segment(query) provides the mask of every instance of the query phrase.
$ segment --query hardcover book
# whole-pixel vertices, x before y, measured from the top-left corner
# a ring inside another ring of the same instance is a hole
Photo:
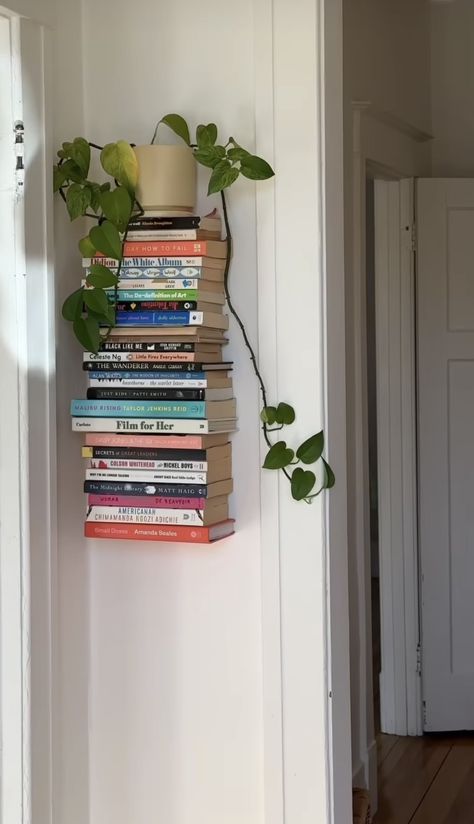
[[[165,524],[170,524],[188,526],[205,526],[221,522],[229,516],[227,503],[214,510],[184,509],[162,509],[154,507],[116,506],[90,506],[86,516],[86,522],[97,522]]]
[[[85,537],[119,540],[143,540],[159,542],[168,542],[201,543],[208,544],[233,534],[234,530],[234,523],[231,519],[222,523],[211,526],[194,527],[182,526],[165,526],[122,524],[105,524],[86,521],[85,526]]]
[[[84,442],[86,446],[113,447],[154,448],[180,450],[206,450],[212,447],[225,445],[229,440],[226,433],[199,434],[195,435],[187,434],[178,434],[172,435],[162,434],[146,435],[135,433],[124,434],[86,432]]]
[[[137,482],[101,481],[87,480],[84,483],[84,492],[93,494],[139,495],[204,498],[209,498],[226,495],[232,493],[232,480],[225,480],[205,485],[181,484],[165,484]]]
[[[82,447],[82,457],[92,459],[99,459],[138,460],[143,459],[170,465],[166,468],[185,468],[177,464],[187,462],[190,469],[206,469],[211,462],[218,461],[231,457],[231,445],[229,441],[223,444],[204,448],[180,448],[173,445],[167,445],[163,447],[140,446],[104,445],[86,445]],[[177,440],[180,444],[182,440],[193,436],[179,436],[178,439],[171,437],[167,439],[170,443]]]
[[[72,431],[112,433],[160,434],[207,434],[215,432],[223,432],[228,433],[236,430],[236,419],[224,420],[179,419],[130,418],[101,417],[72,417]]]

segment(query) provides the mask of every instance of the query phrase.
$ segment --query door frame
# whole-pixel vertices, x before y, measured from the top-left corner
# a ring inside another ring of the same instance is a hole
[[[430,135],[401,120],[387,123],[383,114],[368,100],[355,101],[348,104],[352,109],[346,136],[347,185],[345,210],[346,276],[345,280],[347,337],[348,437],[347,467],[348,475],[348,516],[351,566],[350,585],[351,632],[351,697],[353,713],[352,733],[353,739],[353,776],[355,784],[364,781],[371,791],[372,805],[376,810],[377,760],[373,705],[372,630],[370,587],[370,530],[368,457],[366,302],[366,176],[390,180],[429,174],[429,147]]]
[[[378,503],[382,669],[380,676],[381,722],[382,732],[405,736],[422,734],[418,549],[417,493],[416,350],[415,251],[414,179],[389,180],[376,178],[374,183],[375,297],[377,414]]]

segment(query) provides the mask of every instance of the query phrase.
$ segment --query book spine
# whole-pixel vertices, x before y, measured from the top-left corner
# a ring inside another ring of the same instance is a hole
[[[164,401],[160,402],[150,401],[100,400],[85,400],[72,400],[71,405],[71,415],[78,417],[84,416],[101,417],[108,417],[151,418],[155,417],[166,418],[206,418],[207,402],[199,401]]]
[[[130,313],[122,311],[116,311],[116,326],[194,326],[203,325],[203,312],[193,311],[162,311],[146,311],[134,313]]]
[[[209,434],[208,420],[178,419],[158,419],[148,418],[144,419],[134,418],[119,419],[115,417],[72,417],[72,431],[80,431],[121,433],[176,434]]]
[[[189,485],[167,485],[154,483],[136,482],[102,481],[87,480],[84,483],[84,492],[88,493],[99,494],[124,495],[126,496],[135,495],[144,495],[174,497],[192,497],[207,498],[207,486]]]
[[[151,460],[143,459],[89,458],[89,468],[99,470],[117,470],[126,471],[128,470],[160,472],[173,472],[206,473],[208,468],[208,464],[205,460],[201,462],[181,461]]]
[[[117,313],[126,312],[144,313],[153,312],[181,312],[195,310],[197,307],[197,301],[193,300],[184,300],[180,301],[176,300],[122,300],[121,295],[115,305]],[[115,295],[112,293],[107,296],[110,303],[115,303]]]
[[[110,446],[82,446],[82,457],[97,460],[121,460],[132,461],[143,460],[155,462],[157,466],[152,468],[176,469],[207,470],[206,450],[198,449],[197,450],[173,448],[165,448]]]
[[[178,378],[152,378],[153,373],[145,373],[145,376],[135,373],[129,375],[126,373],[120,373],[113,378],[112,374],[105,373],[90,373],[89,387],[94,388],[98,387],[117,388],[125,388],[132,389],[141,388],[145,389],[162,388],[175,389],[196,388],[203,389],[207,387],[207,380],[203,378],[199,378],[198,375],[203,373],[188,373],[190,380],[185,379],[186,375],[184,374]]]
[[[125,267],[144,268],[152,267],[160,269],[177,268],[183,269],[188,267],[203,268],[205,264],[202,255],[181,256],[156,255],[150,256],[139,253],[138,256],[128,256]],[[107,257],[100,254],[94,257],[82,259],[82,266],[87,269],[93,265],[98,263],[112,269],[118,267],[118,260]]]
[[[152,361],[143,361],[142,359],[135,361],[127,361],[123,362],[115,360],[112,362],[99,360],[97,355],[94,360],[84,359],[83,364],[83,370],[92,372],[127,373],[143,372],[164,373],[163,377],[177,377],[179,373],[203,373],[202,363],[188,362],[169,361],[157,363]],[[228,363],[222,365],[223,371],[228,371],[230,367]],[[157,377],[156,374],[149,377]]]
[[[192,240],[174,241],[157,240],[153,241],[126,241],[123,245],[123,257],[132,257],[144,255],[149,256],[156,256],[179,257],[197,256],[202,257],[208,256],[211,248],[206,240]],[[222,245],[223,256],[225,256],[225,242],[221,241]],[[99,253],[96,257],[100,257]]]
[[[198,239],[198,229],[194,228],[188,229],[155,229],[154,227],[146,226],[136,228],[128,226],[127,237],[130,241],[192,241]]]
[[[203,513],[199,510],[181,509],[177,510],[169,509],[161,509],[154,507],[110,506],[92,506],[86,516],[86,521],[94,522],[139,523],[185,525],[190,526],[201,526],[203,522]]]
[[[187,302],[195,302],[200,299],[200,292],[196,289],[144,289],[129,289],[121,288],[117,294],[119,305],[123,302],[141,302],[146,301],[167,303],[173,302],[178,304],[178,309],[187,309],[196,308],[195,306],[183,307],[180,303]],[[115,302],[115,289],[111,288],[103,291],[105,291],[109,300]],[[172,308],[163,306],[163,310]]]
[[[113,340],[110,338],[100,344],[100,353],[109,352],[142,352],[146,353],[155,352],[159,353],[162,352],[170,353],[175,352],[184,352],[193,353],[196,349],[196,342],[183,342],[161,341],[152,342],[140,341],[129,341]]]
[[[96,362],[100,363],[107,362],[142,362],[169,363],[194,362],[194,354],[191,352],[142,352],[138,353],[130,352],[101,352],[97,353],[83,352],[83,362]],[[157,368],[159,371],[159,364]]]
[[[197,215],[169,216],[150,216],[140,216],[134,217],[129,221],[128,228],[139,229],[150,227],[157,230],[195,229],[199,227],[201,218]],[[215,223],[219,223],[218,218]]]
[[[210,528],[206,527],[166,526],[139,525],[127,524],[105,524],[90,522],[85,522],[85,537],[101,539],[126,540],[147,540],[157,542],[174,542],[204,544],[212,543],[210,539]]]
[[[155,288],[165,289],[198,288],[200,280],[204,278],[204,266],[198,266],[133,266],[129,264],[122,267],[120,271],[120,277],[118,288],[148,289],[156,283]],[[91,267],[85,267],[84,272],[86,277],[92,273]],[[107,264],[107,268],[114,268]]]
[[[156,389],[146,388],[134,389],[117,387],[115,388],[89,388],[87,391],[87,399],[102,400],[127,400],[131,401],[136,400],[205,400],[205,390],[201,389]]]
[[[132,496],[110,495],[89,494],[87,498],[88,505],[107,506],[123,506],[154,507],[164,509],[204,509],[207,502],[205,498],[188,498],[141,496]]]
[[[202,437],[198,435],[155,435],[104,433],[100,433],[86,432],[84,444],[88,446],[113,447],[150,448],[154,448],[184,450],[204,450]]]
[[[113,469],[87,469],[85,473],[85,477],[87,481],[115,481],[143,483],[173,484],[207,484],[207,473],[197,472],[184,472],[186,473],[155,470],[135,470]]]

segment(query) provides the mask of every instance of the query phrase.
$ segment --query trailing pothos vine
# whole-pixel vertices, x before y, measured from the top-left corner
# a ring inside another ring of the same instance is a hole
[[[115,325],[115,308],[124,247],[130,221],[144,212],[136,196],[138,177],[138,164],[131,144],[121,140],[103,147],[79,137],[70,142],[64,142],[58,152],[58,162],[54,167],[54,190],[59,192],[65,203],[71,220],[85,216],[93,219],[95,224],[86,236],[79,241],[79,249],[84,258],[95,258],[99,252],[117,263],[115,270],[94,261],[89,268],[86,283],[66,298],[62,308],[63,317],[72,323],[75,336],[86,350],[96,353]],[[294,407],[284,402],[269,406],[268,395],[255,352],[243,322],[233,303],[229,286],[233,243],[225,192],[241,175],[252,180],[263,180],[274,176],[273,169],[265,160],[247,151],[231,137],[225,145],[217,144],[218,130],[214,123],[197,125],[195,142],[191,142],[189,127],[181,115],[169,114],[162,118],[156,126],[151,143],[155,142],[160,124],[165,124],[190,147],[197,162],[211,169],[207,194],[220,193],[226,233],[227,247],[224,274],[224,291],[229,310],[239,326],[259,385],[263,406],[260,414],[263,436],[268,448],[262,468],[281,471],[289,482],[292,498],[310,503],[325,489],[331,488],[335,481],[334,473],[324,458],[324,433],[320,430],[294,449],[284,440],[273,440],[275,434],[293,423],[296,417]],[[89,179],[91,148],[99,150],[102,169],[112,179],[101,183]],[[313,471],[315,463],[319,463],[318,475]]]

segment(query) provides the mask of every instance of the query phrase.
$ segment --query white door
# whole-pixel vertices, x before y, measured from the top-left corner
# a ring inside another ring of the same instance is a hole
[[[418,247],[417,270],[418,287],[417,306],[419,419],[419,524],[421,579],[422,661],[422,684],[424,708],[424,730],[474,730],[474,180],[427,179],[418,181],[417,194]]]

